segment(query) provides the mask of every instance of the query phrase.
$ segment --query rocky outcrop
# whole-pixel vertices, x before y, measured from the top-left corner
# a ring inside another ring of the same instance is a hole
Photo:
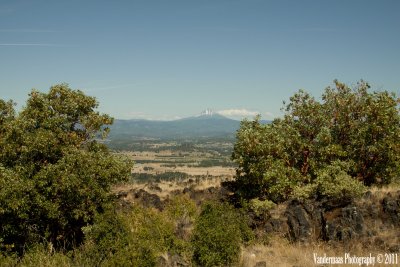
[[[294,241],[307,242],[317,240],[322,240],[330,242],[347,242],[353,240],[362,242],[366,245],[372,245],[393,251],[399,251],[400,246],[395,244],[400,244],[400,191],[389,193],[375,193],[367,192],[363,198],[354,202],[338,203],[335,205],[327,204],[323,201],[308,201],[302,202],[294,200],[286,203],[285,210],[278,216],[272,216],[263,222],[265,231],[269,233],[277,233],[281,235],[286,235],[290,240]],[[386,238],[389,234],[390,238]]]
[[[290,240],[304,242],[319,239],[327,241],[344,241],[352,239],[365,233],[364,218],[361,211],[357,206],[349,205],[344,207],[326,208],[323,203],[317,202],[309,202],[301,203],[297,201],[291,201],[287,207],[285,214],[287,220],[288,230],[287,234]]]
[[[347,244],[354,241],[366,246],[371,246],[391,252],[400,252],[400,191],[394,192],[386,192],[378,191],[373,193],[368,191],[362,198],[356,201],[331,202],[327,200],[313,201],[301,201],[293,200],[281,205],[276,209],[271,211],[268,217],[259,217],[254,214],[250,214],[253,218],[253,227],[264,233],[285,236],[290,240],[296,242],[311,242],[317,240],[321,240],[329,242],[343,242]],[[167,199],[162,201],[158,195],[150,193],[142,189],[133,189],[116,194],[125,206],[134,203],[138,203],[146,207],[151,207],[163,210]],[[182,190],[177,190],[171,194],[186,194],[199,205],[203,202],[210,199],[231,199],[233,195],[232,190],[226,187],[217,188],[213,187],[196,191],[193,187],[187,187]],[[182,231],[179,235],[185,236],[186,226],[182,225]]]
[[[322,239],[329,241],[347,241],[355,238],[364,236],[366,234],[365,230],[366,228],[364,224],[364,218],[361,211],[357,206],[350,205],[342,208],[337,208],[332,210],[323,212],[323,220],[322,224],[323,228],[322,235]]]
[[[133,204],[134,203],[138,203],[145,207],[152,207],[157,209],[161,211],[162,210],[164,209],[164,203],[157,194],[152,194],[143,189],[132,189],[128,191],[122,191],[117,193],[116,196],[119,199],[122,206],[129,206]]]
[[[153,207],[159,210],[163,210],[164,206],[164,203],[163,203],[158,195],[149,193],[146,191],[142,189],[141,189],[134,193],[134,195],[135,199],[141,203],[144,207]]]
[[[400,192],[397,192],[397,197],[390,194],[383,198],[382,203],[382,208],[383,212],[386,216],[385,217],[389,220],[386,220],[394,225],[399,226],[400,226],[400,197],[399,199]]]
[[[288,231],[288,235],[292,240],[301,241],[306,241],[314,238],[320,236],[323,229],[323,211],[318,205],[314,205],[310,203],[301,203],[294,200],[289,203],[285,212],[284,215],[287,219]]]

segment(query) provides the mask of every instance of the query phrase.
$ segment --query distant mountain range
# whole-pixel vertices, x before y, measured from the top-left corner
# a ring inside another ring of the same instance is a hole
[[[212,114],[210,115],[203,115],[195,117],[191,117],[177,120],[169,121],[137,120],[115,120],[113,125],[110,127],[111,131],[109,137],[111,140],[116,139],[140,139],[144,138],[165,139],[199,138],[218,137],[234,137],[236,131],[240,125],[240,121],[233,120],[217,114]]]
[[[145,139],[149,138],[160,139],[167,139],[171,140],[175,139],[208,138],[234,138],[235,135],[240,126],[240,121],[234,120],[212,112],[212,111],[208,109],[203,111],[200,116],[196,116],[170,121],[158,121],[137,119],[129,120],[115,120],[113,125],[110,127],[111,131],[109,137],[110,140],[125,139]]]

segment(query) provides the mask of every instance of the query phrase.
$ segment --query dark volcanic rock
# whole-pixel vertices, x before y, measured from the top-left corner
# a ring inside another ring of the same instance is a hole
[[[258,229],[261,224],[267,233],[275,233],[288,236],[290,240],[305,242],[316,240],[320,240],[340,242],[347,242],[351,240],[359,240],[366,245],[370,244],[395,251],[400,247],[395,245],[400,243],[400,231],[396,231],[400,225],[400,192],[385,193],[384,195],[367,192],[362,199],[355,202],[329,203],[327,204],[326,200],[301,202],[294,200],[288,202],[284,212],[274,217],[268,217],[263,220],[258,220],[255,224]],[[380,236],[386,236],[385,231],[392,234],[391,240],[382,239]]]
[[[389,195],[384,198],[383,197],[382,204],[383,211],[387,216],[391,223],[395,224],[396,226],[400,225],[400,198],[398,194],[396,198],[390,195]]]
[[[281,230],[287,229],[287,221],[283,220],[280,218],[270,218],[267,222],[265,226],[265,231],[269,233],[283,231]]]
[[[190,193],[192,191],[194,190],[189,189],[191,188],[185,187],[183,190],[183,194]]]
[[[164,206],[163,202],[161,201],[159,196],[155,194],[151,194],[146,191],[142,189],[141,189],[134,193],[135,200],[136,199],[138,199],[141,204],[145,207],[153,207],[159,210],[163,210]]]
[[[290,202],[284,214],[287,218],[287,222],[289,231],[289,236],[291,240],[298,241],[307,241],[316,237],[320,237],[322,230],[322,210],[318,206],[311,203],[301,203],[295,200]]]
[[[292,240],[297,241],[310,241],[313,239],[322,239],[328,241],[345,241],[362,236],[366,233],[365,229],[363,216],[359,209],[355,206],[338,207],[331,210],[326,210],[319,202],[300,203],[296,201],[292,201],[288,206],[285,213],[289,230],[289,235]]]
[[[362,214],[360,210],[355,206],[349,206],[347,207],[339,208],[329,211],[324,212],[323,216],[324,220],[324,232],[323,239],[329,241],[333,240],[338,241],[347,241],[362,236],[366,233],[364,228],[364,219]]]
[[[149,189],[153,191],[162,192],[162,189],[156,184],[150,184],[149,187]]]

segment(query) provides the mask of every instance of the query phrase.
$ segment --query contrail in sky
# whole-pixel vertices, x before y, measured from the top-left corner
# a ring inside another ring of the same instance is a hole
[[[37,44],[33,43],[0,43],[0,46],[55,46],[52,44],[47,44],[35,43]]]
[[[37,29],[0,29],[0,32],[9,33],[55,33],[60,31],[51,30]]]
[[[73,47],[73,45],[58,44],[44,43],[0,43],[0,46],[34,46],[51,47]]]

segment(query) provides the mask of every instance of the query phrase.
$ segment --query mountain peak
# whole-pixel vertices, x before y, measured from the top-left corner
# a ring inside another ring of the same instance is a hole
[[[200,116],[213,116],[214,114],[213,110],[208,108],[207,109],[201,112]]]

